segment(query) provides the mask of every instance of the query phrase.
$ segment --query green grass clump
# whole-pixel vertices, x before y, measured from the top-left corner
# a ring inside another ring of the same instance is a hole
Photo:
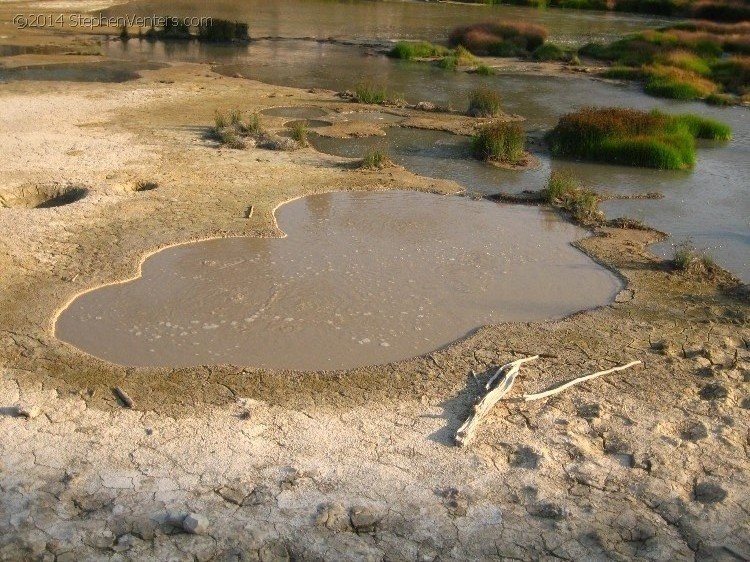
[[[299,145],[303,147],[308,146],[308,129],[305,123],[297,122],[292,125],[291,130],[291,136]]]
[[[732,135],[731,129],[728,125],[713,119],[707,118],[692,114],[684,114],[672,117],[673,126],[677,128],[682,128],[688,131],[694,138],[724,141],[730,140]]]
[[[532,54],[532,59],[540,61],[560,61],[568,59],[570,55],[560,47],[552,43],[545,43],[534,50]]]
[[[673,247],[673,255],[672,264],[675,269],[686,273],[695,274],[710,275],[718,272],[720,270],[709,253],[697,250],[689,241],[685,241]]]
[[[517,122],[494,122],[479,129],[478,133],[472,138],[472,146],[475,157],[482,160],[498,161],[510,164],[518,164],[523,161],[525,154],[525,132],[521,124]]]
[[[385,88],[364,83],[366,84],[361,84],[356,87],[356,101],[360,103],[371,104],[381,104],[387,100],[387,94]]]
[[[265,134],[261,124],[260,119],[257,113],[253,113],[248,121],[244,120],[242,112],[237,109],[233,109],[228,112],[216,111],[214,115],[214,125],[211,130],[211,136],[222,144],[230,148],[243,149],[247,147],[247,141],[248,137],[258,140],[262,138]]]
[[[543,192],[545,201],[552,203],[562,200],[574,193],[582,190],[582,184],[578,177],[570,170],[558,170],[551,172],[546,188]]]
[[[498,116],[501,112],[501,105],[502,99],[499,93],[489,88],[478,88],[469,91],[469,101],[468,114],[475,117],[493,117]]]
[[[579,223],[588,226],[600,223],[604,217],[599,208],[599,197],[593,192],[585,188],[579,178],[571,170],[556,170],[551,173],[546,187],[542,193],[544,200],[553,206],[564,209],[569,212],[574,220]]]
[[[589,43],[579,50],[582,55],[611,62],[617,69],[608,71],[606,75],[617,72],[624,78],[643,80],[645,91],[655,96],[686,100],[695,99],[705,99],[723,92],[731,93],[741,96],[750,91],[750,32],[750,23],[725,24],[699,21],[676,24],[656,30],[650,30],[628,36],[607,45]],[[626,77],[622,68],[631,68],[633,73]]]
[[[481,76],[491,76],[495,74],[495,72],[493,68],[486,65],[482,63],[477,66],[475,70],[476,74],[480,75]]]
[[[449,37],[449,43],[454,46],[462,45],[475,55],[484,56],[510,56],[527,55],[543,44],[548,34],[547,29],[541,26],[520,22],[515,22],[493,21],[495,22],[485,22],[454,28]]]
[[[736,104],[735,98],[731,95],[725,94],[711,94],[704,99],[707,104],[711,105],[723,107],[731,106]]]
[[[646,93],[659,97],[684,100],[690,100],[702,98],[717,92],[717,86],[712,82],[690,71],[674,67],[653,66],[655,67],[644,67],[644,72],[647,77],[645,88]]]
[[[616,164],[666,169],[683,169],[691,167],[695,161],[695,138],[703,138],[718,140],[726,140],[731,137],[731,130],[725,125],[716,121],[693,115],[670,116],[657,111],[647,112],[632,109],[614,108],[585,108],[564,116],[547,136],[553,155],[602,161]]]
[[[614,66],[601,73],[601,77],[624,80],[635,80],[640,79],[643,75],[642,71],[638,68],[619,66]]]
[[[438,61],[438,66],[445,70],[453,71],[457,70],[458,66],[458,61],[457,56],[451,55],[443,58]]]
[[[360,165],[360,168],[367,169],[381,169],[392,164],[392,163],[386,151],[382,149],[376,149],[367,153],[364,157]]]
[[[400,41],[388,52],[388,57],[406,60],[410,60],[422,58],[433,58],[446,56],[450,53],[448,48],[423,41],[418,42]]]

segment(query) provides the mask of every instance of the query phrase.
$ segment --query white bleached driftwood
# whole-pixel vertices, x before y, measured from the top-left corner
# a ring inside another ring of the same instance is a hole
[[[593,379],[606,374],[627,369],[634,366],[643,363],[640,361],[634,361],[625,365],[598,372],[571,380],[558,386],[546,391],[534,394],[527,394],[522,397],[524,401],[530,401],[542,399],[554,395],[582,382]]]
[[[540,358],[536,355],[534,356],[520,359],[504,365],[498,369],[485,386],[488,391],[482,399],[474,405],[472,412],[463,425],[457,430],[455,438],[457,444],[461,446],[466,446],[471,439],[478,423],[501,398],[510,391],[519,372],[521,364]],[[499,378],[499,381],[496,386],[492,387]]]

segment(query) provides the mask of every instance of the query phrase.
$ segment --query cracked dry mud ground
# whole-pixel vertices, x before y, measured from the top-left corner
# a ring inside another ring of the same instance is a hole
[[[354,171],[345,160],[305,150],[289,153],[220,150],[201,136],[217,108],[306,104],[341,107],[330,92],[312,93],[217,76],[201,65],[175,65],[122,85],[5,84],[0,91],[1,127],[13,133],[0,149],[4,162],[3,189],[49,181],[86,185],[86,198],[54,209],[0,209],[0,457],[0,560],[479,560],[483,559],[648,560],[749,560],[750,305],[731,279],[695,279],[676,273],[644,249],[656,233],[602,228],[580,244],[583,250],[621,273],[629,286],[622,302],[553,322],[491,326],[430,355],[386,366],[335,373],[293,373],[224,366],[174,370],[127,369],[95,360],[57,341],[51,333],[54,313],[81,290],[131,276],[144,254],[169,244],[212,236],[279,235],[271,213],[279,203],[299,195],[337,189],[414,188],[450,193],[456,185],[420,178],[397,167],[377,172]],[[583,374],[639,358],[644,366],[582,384],[548,400],[529,403],[502,401],[483,422],[470,448],[454,448],[452,438],[493,367],[532,352],[551,355],[524,367],[511,398]],[[121,385],[136,402],[133,410],[123,408],[111,391]],[[159,188],[141,194],[131,190],[137,180],[157,181]],[[22,160],[30,149],[41,158],[33,171]],[[194,534],[184,532],[183,519],[196,513]],[[250,220],[242,218],[248,203],[257,209]],[[27,116],[44,115],[43,128]],[[17,416],[19,404],[31,417]]]

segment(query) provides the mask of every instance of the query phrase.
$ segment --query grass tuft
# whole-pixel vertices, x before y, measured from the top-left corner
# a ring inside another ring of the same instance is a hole
[[[515,165],[521,163],[525,156],[525,132],[522,125],[517,122],[494,122],[480,128],[472,140],[472,146],[475,157],[482,160],[502,162]]]
[[[386,150],[381,149],[376,149],[366,153],[360,165],[360,168],[365,169],[381,169],[393,165]]]
[[[308,128],[303,122],[297,122],[292,125],[291,130],[291,136],[300,146],[304,147],[308,146]]]
[[[388,52],[388,57],[407,60],[442,57],[448,55],[450,51],[445,47],[422,41],[418,42],[400,41]]]
[[[469,99],[468,114],[475,117],[497,117],[501,112],[501,105],[502,99],[499,93],[489,88],[482,87],[469,91]]]
[[[480,75],[481,76],[491,76],[495,74],[495,72],[493,68],[488,66],[487,65],[482,63],[477,66],[475,70],[476,74]]]
[[[387,100],[387,94],[385,88],[366,83],[356,86],[356,100],[358,103],[371,104],[381,104]]]
[[[697,250],[689,241],[685,241],[673,247],[673,255],[672,264],[675,269],[689,274],[712,275],[718,272],[719,268],[711,256],[706,252]]]
[[[604,217],[599,208],[599,197],[593,192],[585,188],[579,178],[571,170],[556,170],[551,173],[546,188],[543,192],[543,197],[549,204],[568,211],[576,222],[586,226],[591,226],[601,223]]]

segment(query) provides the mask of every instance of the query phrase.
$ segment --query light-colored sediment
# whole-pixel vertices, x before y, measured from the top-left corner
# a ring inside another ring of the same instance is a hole
[[[217,76],[205,66],[186,64],[144,73],[142,80],[121,84],[12,83],[0,85],[2,192],[38,182],[69,182],[87,187],[89,195],[74,204],[51,209],[0,208],[0,559],[81,560],[368,560],[564,559],[585,560],[725,560],[750,558],[750,464],[748,457],[750,358],[750,307],[726,280],[699,280],[673,272],[645,249],[655,232],[602,228],[580,246],[596,259],[616,269],[629,281],[628,289],[610,306],[554,322],[487,327],[439,352],[388,366],[333,373],[296,373],[214,366],[179,370],[129,369],[101,363],[54,339],[53,314],[78,292],[133,275],[142,256],[159,247],[210,236],[279,235],[271,212],[281,202],[304,194],[341,189],[413,188],[450,193],[457,185],[418,177],[398,167],[366,172],[353,169],[350,161],[306,149],[293,152],[224,149],[203,137],[216,109],[259,110],[269,106],[304,104],[335,108],[343,103],[329,92],[312,93]],[[524,368],[511,395],[538,392],[562,380],[636,360],[644,366],[578,385],[552,398],[529,403],[502,401],[484,418],[469,449],[455,448],[452,438],[493,367],[535,352],[546,355]],[[135,406],[125,409],[112,392],[117,385],[127,392]],[[138,180],[157,181],[158,189],[138,193],[131,190]],[[255,208],[251,219],[242,218],[249,204]]]

